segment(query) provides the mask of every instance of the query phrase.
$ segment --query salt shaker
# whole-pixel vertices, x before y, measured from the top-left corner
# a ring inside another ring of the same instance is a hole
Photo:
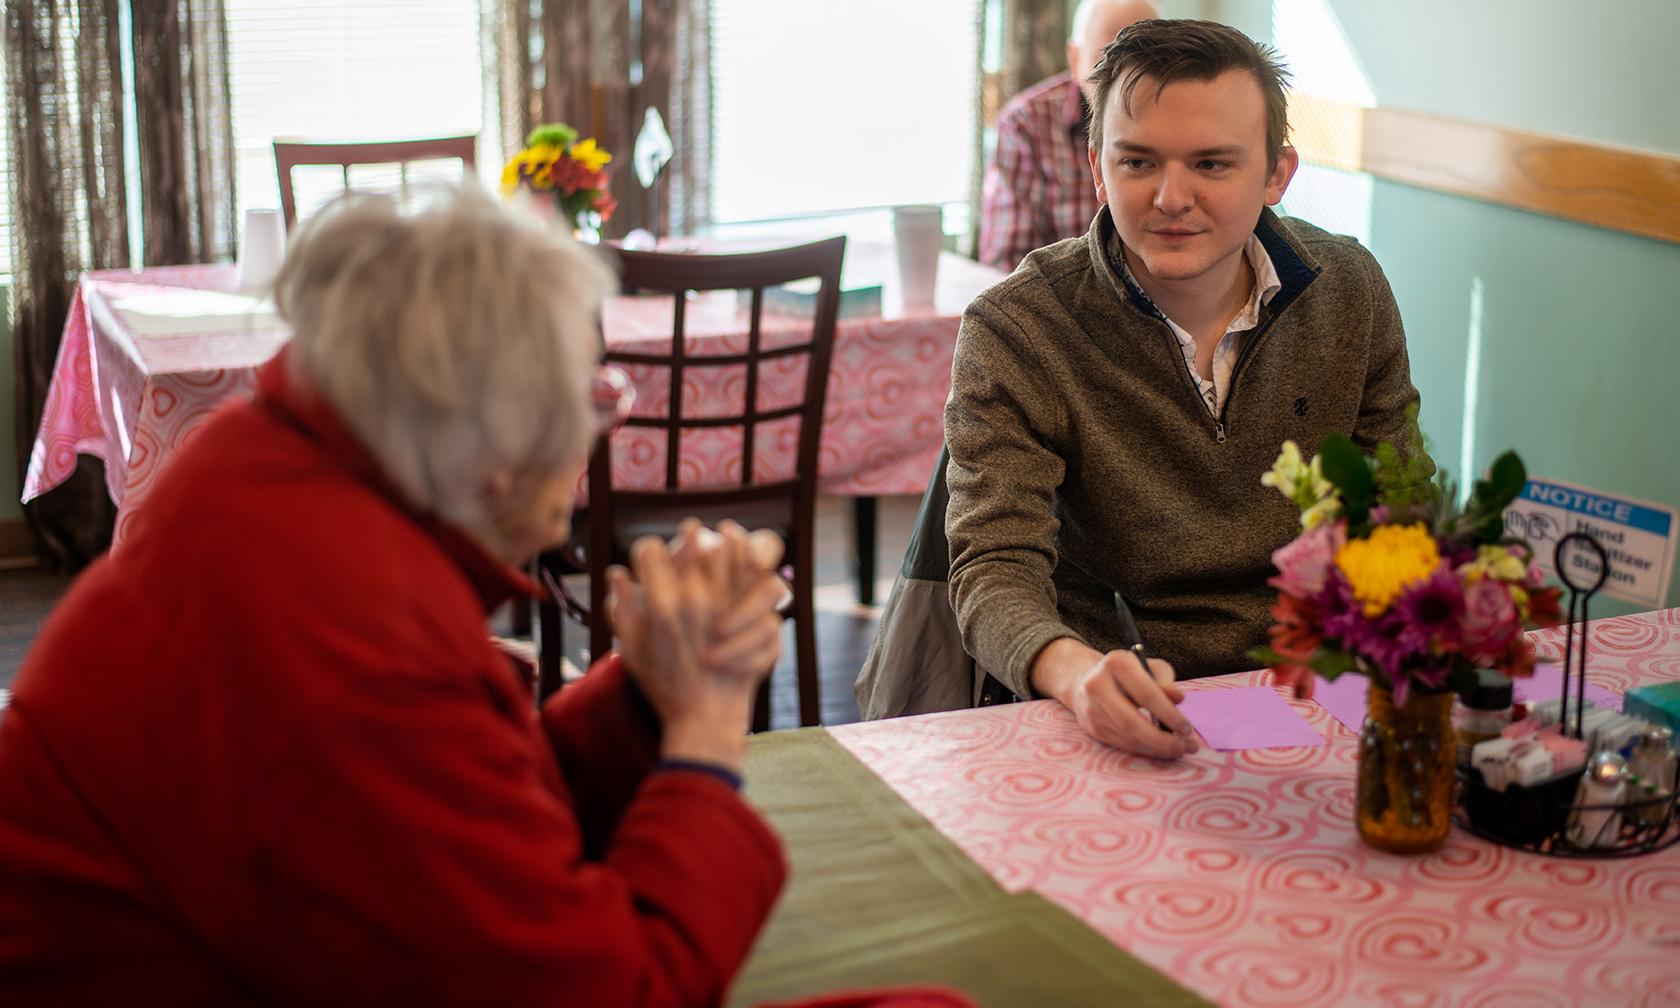
[[[1641,800],[1654,796],[1662,800],[1646,801],[1635,810],[1639,821],[1645,825],[1659,825],[1666,820],[1673,799],[1677,773],[1677,755],[1673,746],[1673,731],[1665,725],[1648,729],[1639,737],[1628,760],[1628,772],[1655,787],[1654,793],[1640,795]]]
[[[1628,772],[1627,761],[1618,753],[1603,750],[1592,757],[1579,784],[1567,829],[1569,842],[1580,848],[1613,846],[1619,840],[1621,807],[1626,797]]]

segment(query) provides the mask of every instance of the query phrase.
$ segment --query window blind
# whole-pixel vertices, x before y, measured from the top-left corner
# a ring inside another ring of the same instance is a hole
[[[227,0],[234,138],[239,209],[279,207],[278,182],[271,144],[275,138],[349,142],[412,139],[477,133],[480,137],[478,160],[481,177],[493,180],[500,164],[498,128],[490,119],[494,101],[486,101],[477,0],[296,0],[283,4],[267,0]],[[293,177],[300,217],[340,190],[341,177],[337,168],[299,168]],[[353,186],[394,187],[395,169],[352,170]],[[459,177],[453,163],[433,170],[442,177]],[[427,171],[410,169],[410,182]]]
[[[979,0],[800,0],[712,0],[713,123],[713,218],[721,224],[915,203],[967,203],[976,169],[979,86]]]

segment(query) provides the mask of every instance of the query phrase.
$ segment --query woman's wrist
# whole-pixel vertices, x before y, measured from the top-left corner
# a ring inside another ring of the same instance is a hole
[[[681,712],[674,715],[663,724],[660,755],[664,759],[708,763],[740,772],[745,753],[747,723],[751,712],[752,694],[746,693],[739,696],[720,697],[689,705]]]

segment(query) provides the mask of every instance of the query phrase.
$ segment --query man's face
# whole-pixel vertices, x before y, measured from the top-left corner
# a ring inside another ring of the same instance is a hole
[[[1285,148],[1274,167],[1268,165],[1265,106],[1258,81],[1248,71],[1232,70],[1210,81],[1181,81],[1168,85],[1157,98],[1155,79],[1145,76],[1138,81],[1128,113],[1117,86],[1107,99],[1103,122],[1104,149],[1090,154],[1099,198],[1107,204],[1136,271],[1139,264],[1155,281],[1190,281],[1207,276],[1223,282],[1229,270],[1239,269],[1241,252],[1264,206],[1278,204],[1298,162],[1293,148]]]

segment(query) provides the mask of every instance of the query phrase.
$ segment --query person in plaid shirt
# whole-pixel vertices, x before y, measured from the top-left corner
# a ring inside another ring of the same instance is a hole
[[[1150,0],[1083,0],[1075,13],[1067,47],[1069,71],[1055,75],[1014,96],[999,113],[996,150],[983,180],[979,260],[1000,269],[1012,271],[1028,252],[1056,241],[1085,234],[1100,206],[1087,154],[1088,78],[1105,47],[1121,29],[1137,21],[1159,16]]]

